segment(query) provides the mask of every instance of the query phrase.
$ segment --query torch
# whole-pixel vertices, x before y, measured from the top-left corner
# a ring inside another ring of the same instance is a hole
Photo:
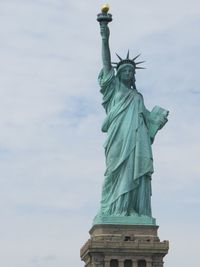
[[[102,12],[97,15],[97,21],[101,24],[105,23],[106,25],[110,22],[112,21],[112,16],[109,12],[108,14],[109,9],[109,5],[108,4],[104,4],[101,8],[101,10]]]

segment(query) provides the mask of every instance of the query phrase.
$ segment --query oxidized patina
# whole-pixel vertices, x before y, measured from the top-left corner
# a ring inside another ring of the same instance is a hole
[[[107,115],[102,126],[102,131],[108,134],[104,145],[106,160],[106,166],[105,177],[102,192],[101,206],[99,211],[94,220],[94,224],[100,224],[104,223],[115,224],[155,224],[155,220],[152,216],[151,207],[151,178],[153,171],[153,161],[151,145],[158,130],[162,128],[167,121],[168,110],[155,106],[151,112],[145,107],[143,97],[138,91],[135,84],[135,73],[137,69],[142,68],[138,66],[141,62],[135,62],[138,56],[133,59],[129,59],[129,51],[125,60],[118,56],[120,60],[115,66],[116,71],[111,63],[109,43],[109,31],[108,24],[111,20],[111,14],[107,14],[108,9],[105,9],[103,15],[99,14],[98,19],[100,26],[102,41],[102,54],[103,68],[99,75],[99,82],[101,89],[100,91],[103,96],[103,106]],[[107,22],[106,15],[109,15]]]

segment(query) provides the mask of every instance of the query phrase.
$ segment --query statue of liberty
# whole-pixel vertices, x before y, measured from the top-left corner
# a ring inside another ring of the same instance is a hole
[[[144,62],[136,62],[137,56],[131,60],[128,52],[126,58],[124,59],[117,55],[119,59],[119,63],[111,63],[111,58],[109,44],[109,37],[110,33],[108,24],[112,19],[111,14],[108,14],[108,8],[104,7],[101,14],[99,14],[97,19],[100,23],[100,29],[102,40],[102,57],[103,67],[99,75],[99,82],[101,89],[100,91],[103,97],[103,106],[107,115],[102,126],[102,131],[108,134],[104,145],[106,161],[106,168],[104,181],[102,191],[102,196],[100,209],[94,220],[94,224],[108,223],[113,224],[123,222],[123,224],[155,224],[155,220],[152,216],[151,207],[151,182],[153,170],[153,159],[151,146],[154,140],[156,133],[164,126],[167,121],[168,110],[155,106],[151,112],[145,107],[143,97],[136,87],[135,80],[135,74],[137,69],[142,69],[138,65]]]

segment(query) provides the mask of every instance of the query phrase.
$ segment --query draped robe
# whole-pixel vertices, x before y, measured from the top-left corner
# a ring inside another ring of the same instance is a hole
[[[142,95],[135,89],[126,88],[115,74],[113,68],[105,77],[103,71],[100,72],[99,81],[103,98],[103,106],[107,114],[102,126],[102,131],[108,134],[104,146],[105,150],[106,164],[105,178],[103,184],[100,214],[104,216],[130,216],[135,214],[140,215],[151,216],[151,176],[153,172],[153,160],[151,146],[154,138],[151,134],[151,126],[150,113],[145,107]]]

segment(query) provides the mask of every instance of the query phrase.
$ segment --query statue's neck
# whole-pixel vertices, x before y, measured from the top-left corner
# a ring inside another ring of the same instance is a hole
[[[125,82],[127,81],[122,81],[122,83],[126,88],[131,89],[136,89],[136,87],[135,82],[129,81]]]

